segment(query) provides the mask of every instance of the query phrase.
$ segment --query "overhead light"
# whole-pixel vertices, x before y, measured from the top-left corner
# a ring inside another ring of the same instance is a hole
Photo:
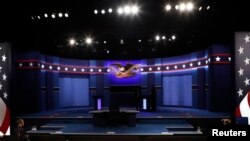
[[[65,17],[69,17],[69,14],[67,13],[64,14]]]
[[[190,2],[186,4],[186,10],[189,11],[193,10],[194,6],[193,3]]]
[[[155,38],[156,41],[159,41],[160,40],[160,36],[158,35],[156,35]]]
[[[98,14],[98,10],[94,10],[94,14]]]
[[[133,6],[132,6],[131,10],[132,14],[137,14],[139,11],[139,7],[135,5]]]
[[[50,16],[53,18],[57,17],[56,16],[54,13]]]
[[[92,43],[92,39],[89,37],[87,37],[85,41],[86,41],[87,44],[91,44]]]
[[[124,11],[123,10],[120,6],[117,10],[118,14],[123,14]]]
[[[105,14],[105,10],[101,10],[101,13],[104,14]]]
[[[76,43],[75,39],[70,39],[70,43],[69,41],[70,45],[74,45]]]
[[[168,12],[169,11],[171,10],[171,5],[167,4],[165,8]]]
[[[63,15],[60,11],[60,13],[58,13],[58,17],[61,17],[59,18],[63,17]]]
[[[108,11],[110,13],[114,12],[113,11],[112,8],[109,8]]]
[[[171,38],[173,39],[171,40],[173,40],[177,39],[176,38],[175,34],[174,36],[173,34]]]

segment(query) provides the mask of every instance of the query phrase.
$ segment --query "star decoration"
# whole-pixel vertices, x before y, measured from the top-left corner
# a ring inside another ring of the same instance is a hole
[[[60,70],[60,67],[57,67],[58,70]]]
[[[22,67],[24,65],[21,63],[19,63],[19,67]]]
[[[66,66],[65,71],[68,71],[68,68]]]
[[[250,59],[246,57],[245,61],[244,59],[245,65],[249,65],[250,61]]]
[[[169,66],[167,66],[166,69],[169,70]]]
[[[3,94],[5,99],[7,99],[8,95],[5,91]]]
[[[241,95],[242,97],[243,95],[243,90],[239,88],[238,92],[237,92],[240,98]]]
[[[244,38],[247,44],[250,40],[249,41],[250,37],[250,36],[246,35],[246,37]]]
[[[244,48],[243,48],[240,46],[239,50],[238,48],[239,54],[243,54],[244,52]]]
[[[143,67],[142,69],[141,67],[140,71],[144,71]]]
[[[188,64],[190,65],[191,68],[193,65],[193,63]]]
[[[153,69],[150,67],[149,70],[150,71]]]
[[[82,69],[80,70],[83,72],[86,70]],[[110,72],[110,69],[108,69],[107,72]]]
[[[31,68],[33,65],[33,63],[31,61],[29,65],[30,65]]]
[[[239,71],[238,70],[239,76],[242,76],[244,71],[241,67]]]
[[[214,59],[216,59],[216,62],[218,62],[222,59],[218,56]]]
[[[41,65],[41,68],[44,69],[44,65]]]
[[[76,68],[73,68],[73,71],[76,71]]]
[[[5,53],[2,57],[2,61],[5,62],[6,62],[7,56],[6,58]]]
[[[185,68],[187,66],[185,64],[181,67]]]
[[[49,65],[49,69],[52,69],[54,67],[50,66]]]
[[[7,79],[7,77],[5,73],[4,75],[2,75],[4,81],[8,80]]]
[[[201,64],[200,60],[197,64],[200,66]]]
[[[174,66],[175,69],[179,68],[177,67],[179,66]]]
[[[246,80],[244,82],[246,86],[249,85],[250,78],[249,80],[246,76]]]
[[[0,90],[2,90],[2,86],[3,86],[0,82]]]
[[[228,61],[231,62],[231,57],[228,57]]]

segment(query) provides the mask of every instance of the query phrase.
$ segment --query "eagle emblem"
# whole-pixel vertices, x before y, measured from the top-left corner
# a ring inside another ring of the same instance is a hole
[[[131,64],[129,63],[124,66],[123,65],[119,63],[114,63],[116,64],[111,64],[109,67],[110,71],[114,73],[114,75],[118,78],[127,78],[137,75],[138,71],[139,73],[140,65],[138,64]]]

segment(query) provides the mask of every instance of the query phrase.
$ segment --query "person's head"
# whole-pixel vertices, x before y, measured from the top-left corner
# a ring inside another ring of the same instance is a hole
[[[24,127],[24,120],[22,119],[18,119],[17,122],[17,126],[22,127]]]

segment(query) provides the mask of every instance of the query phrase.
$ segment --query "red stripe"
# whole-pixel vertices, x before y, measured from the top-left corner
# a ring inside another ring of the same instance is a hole
[[[235,113],[236,117],[241,117],[240,106],[237,106]]]
[[[2,124],[0,128],[0,131],[4,133],[4,135],[7,131],[10,125],[10,113],[7,107],[6,110],[5,117]]]

